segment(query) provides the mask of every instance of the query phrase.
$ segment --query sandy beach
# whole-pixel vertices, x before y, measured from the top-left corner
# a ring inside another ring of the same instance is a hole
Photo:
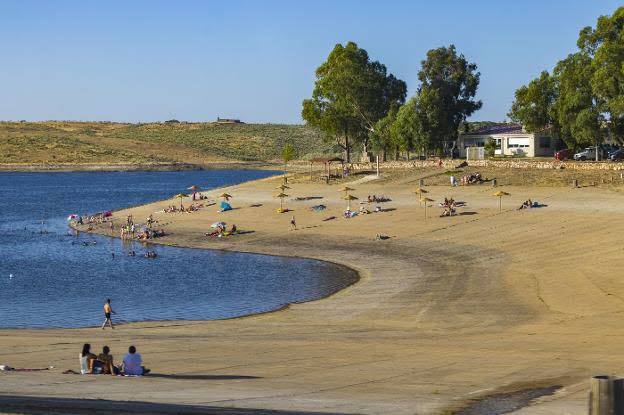
[[[418,183],[416,174],[406,174],[398,178],[354,181],[349,184],[360,199],[352,204],[354,208],[370,194],[385,195],[392,200],[380,205],[388,211],[343,219],[342,184],[293,182],[284,205],[294,211],[278,215],[279,200],[274,198],[279,177],[228,187],[234,210],[218,214],[216,205],[191,213],[155,213],[180,200],[163,201],[114,213],[119,223],[130,213],[137,220],[151,214],[165,226],[168,235],[157,242],[173,245],[321,259],[350,267],[360,273],[360,281],[328,298],[289,307],[273,313],[221,321],[134,322],[105,332],[98,328],[46,330],[0,330],[0,362],[16,367],[55,367],[43,372],[0,372],[0,413],[63,413],[64,398],[89,399],[80,413],[120,406],[129,413],[160,413],[148,403],[168,403],[162,413],[301,414],[313,413],[354,414],[450,414],[476,400],[497,394],[551,386],[555,392],[525,403],[515,414],[585,414],[588,379],[591,375],[622,373],[624,366],[621,320],[624,309],[624,290],[619,261],[622,257],[620,214],[624,212],[624,195],[613,188],[498,186],[512,195],[502,199],[502,212],[489,184],[452,188],[448,185],[426,186],[435,205],[448,196],[467,203],[454,217],[439,217],[441,209],[434,205],[427,209],[427,219],[413,192]],[[97,346],[108,344],[117,358],[132,344],[136,345],[154,374],[140,379],[60,374],[64,369],[77,369],[77,355],[84,341]],[[254,232],[223,238],[206,238],[210,224],[220,219],[241,229]],[[528,197],[547,206],[534,209],[516,210]],[[310,206],[323,203],[328,208],[321,212],[311,211]],[[308,196],[323,198],[297,202],[291,198]],[[295,215],[298,230],[290,230],[291,215]],[[204,193],[213,199],[224,189]],[[378,233],[390,236],[388,240],[374,240]],[[134,405],[109,402],[134,401]]]

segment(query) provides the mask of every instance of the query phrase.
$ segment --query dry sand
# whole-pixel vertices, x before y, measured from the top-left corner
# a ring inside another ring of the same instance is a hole
[[[623,373],[624,357],[622,319],[624,308],[624,285],[621,268],[624,195],[613,190],[593,188],[502,187],[512,195],[504,199],[502,213],[489,185],[464,187],[428,186],[429,196],[438,201],[447,195],[468,203],[455,218],[439,218],[440,208],[429,207],[427,220],[414,195],[415,177],[407,175],[398,180],[366,181],[351,184],[360,200],[371,194],[385,194],[393,200],[382,205],[393,210],[344,220],[340,215],[345,206],[338,185],[292,183],[291,196],[320,196],[324,199],[301,202],[286,200],[286,206],[293,209],[299,230],[289,231],[290,213],[276,214],[279,201],[272,197],[279,179],[252,182],[228,188],[235,210],[218,214],[214,205],[192,214],[155,214],[156,219],[167,223],[168,236],[159,241],[167,244],[316,258],[347,265],[360,272],[360,282],[326,299],[293,306],[278,312],[224,321],[184,322],[152,322],[123,325],[113,331],[93,328],[68,330],[0,330],[0,361],[19,367],[57,367],[50,371],[35,373],[0,373],[0,408],[38,412],[1,396],[29,396],[171,403],[165,412],[194,413],[196,406],[259,409],[216,413],[251,414],[267,408],[291,413],[444,414],[486,395],[545,386],[562,386],[553,395],[541,397],[517,413],[527,414],[585,414],[588,378],[595,373]],[[77,354],[83,341],[98,347],[107,343],[118,357],[131,344],[135,343],[156,375],[143,378],[63,375],[60,370],[77,367]],[[218,219],[255,232],[221,239],[209,239],[202,235]],[[129,212],[139,219],[178,201],[159,202],[116,213],[119,221]],[[520,212],[516,207],[529,197],[549,206]],[[308,207],[321,202],[329,207],[322,213],[311,212]],[[61,408],[57,401],[41,401],[49,410]],[[386,241],[374,241],[377,232],[392,236]],[[136,412],[155,413],[138,405]],[[94,403],[105,409],[113,403]],[[338,219],[322,222],[328,216]]]

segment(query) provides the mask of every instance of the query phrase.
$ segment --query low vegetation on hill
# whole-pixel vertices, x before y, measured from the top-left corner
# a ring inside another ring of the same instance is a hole
[[[333,153],[332,145],[324,143],[320,132],[315,129],[301,125],[269,124],[168,123],[131,124],[100,122],[71,122],[52,121],[48,122],[0,122],[0,163],[123,163],[178,162],[196,163],[238,161],[264,161],[279,160],[284,146],[288,143],[293,147],[298,158],[307,158],[317,155]]]

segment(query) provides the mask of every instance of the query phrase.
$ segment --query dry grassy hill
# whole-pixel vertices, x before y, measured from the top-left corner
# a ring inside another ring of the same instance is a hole
[[[169,123],[129,124],[124,123],[51,121],[47,122],[0,122],[0,164],[13,163],[131,163],[172,162],[201,163],[236,161],[266,161],[279,159],[281,150],[286,143],[292,143],[301,159],[314,155],[330,153],[333,148],[323,142],[321,134],[317,130],[301,125],[265,124]]]

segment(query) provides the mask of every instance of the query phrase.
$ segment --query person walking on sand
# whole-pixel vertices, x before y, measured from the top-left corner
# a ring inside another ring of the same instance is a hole
[[[111,329],[115,329],[114,328],[111,317],[111,313],[116,314],[113,310],[111,306],[111,299],[107,299],[106,303],[104,304],[104,308],[105,320],[103,323],[101,328],[104,329],[107,323],[109,324]]]
[[[294,215],[291,218],[290,224],[291,226],[291,230],[297,230],[296,221]]]

